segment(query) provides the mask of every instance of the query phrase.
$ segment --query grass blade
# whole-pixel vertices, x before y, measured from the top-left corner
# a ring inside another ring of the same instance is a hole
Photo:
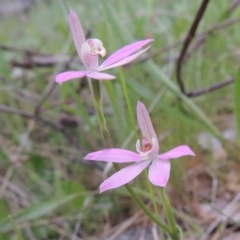
[[[236,125],[238,138],[240,138],[240,70],[238,70],[235,83],[234,88],[234,110]]]
[[[161,83],[165,85],[168,89],[170,91],[177,97],[178,97],[194,112],[197,117],[212,133],[213,134],[220,139],[224,139],[219,131],[211,121],[197,105],[190,99],[180,92],[180,91],[176,84],[172,81],[169,78],[153,61],[148,61],[144,66],[147,71],[157,80],[161,81]]]
[[[16,213],[12,215],[12,220],[13,220],[15,224],[19,224],[23,222],[25,222],[32,221],[51,213],[58,208],[80,196],[80,194],[73,194],[68,196],[62,197],[58,197],[53,199],[49,201],[41,202],[21,210]],[[0,232],[4,232],[8,231],[13,228],[12,227],[12,223],[9,223],[9,220],[10,219],[6,218],[0,221]]]

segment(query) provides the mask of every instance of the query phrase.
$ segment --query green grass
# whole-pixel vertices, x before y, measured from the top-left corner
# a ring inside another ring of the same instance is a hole
[[[102,149],[104,145],[102,141],[88,86],[86,80],[75,80],[54,88],[51,94],[42,107],[40,116],[54,122],[57,126],[61,120],[66,122],[67,136],[54,127],[40,121],[34,122],[15,114],[1,113],[0,126],[0,196],[12,219],[7,218],[5,210],[0,205],[0,239],[31,239],[31,233],[37,239],[58,239],[61,235],[65,239],[70,239],[76,223],[80,222],[83,239],[103,233],[109,223],[113,226],[129,218],[138,209],[130,199],[123,188],[100,195],[95,192],[103,179],[102,172],[96,168],[81,163],[83,156],[90,151]],[[185,86],[188,91],[207,87],[231,76],[236,78],[236,83],[213,92],[196,98],[188,98],[179,91],[175,76],[175,64],[173,60],[180,52],[180,47],[173,48],[143,63],[135,62],[122,69],[123,76],[116,68],[108,72],[116,76],[116,80],[103,83],[103,105],[114,148],[125,145],[127,149],[134,150],[137,136],[130,134],[136,121],[135,107],[138,99],[151,109],[151,115],[156,131],[160,138],[162,152],[181,144],[189,144],[198,157],[173,161],[171,179],[169,185],[170,198],[175,206],[179,222],[185,221],[185,234],[199,237],[206,229],[198,224],[200,217],[195,215],[194,208],[191,204],[193,191],[190,183],[211,188],[202,179],[202,175],[208,175],[211,170],[221,183],[218,198],[225,198],[221,191],[228,191],[227,176],[240,168],[231,168],[240,159],[232,145],[239,145],[239,138],[233,140],[234,144],[225,144],[228,155],[225,159],[214,159],[214,151],[201,149],[197,141],[199,133],[207,132],[222,141],[224,130],[231,129],[239,134],[239,60],[237,56],[240,36],[238,23],[207,36],[204,44],[191,54],[184,64],[182,73]],[[154,1],[116,1],[57,1],[35,1],[28,11],[1,16],[0,33],[0,44],[36,53],[60,56],[76,56],[67,20],[67,9],[72,9],[78,14],[86,34],[102,40],[109,56],[115,49],[114,42],[117,49],[138,39],[151,38],[155,39],[147,54],[152,54],[182,38],[186,35],[201,1],[182,0]],[[55,75],[63,68],[62,64],[41,68],[34,66],[28,69],[13,66],[12,61],[29,61],[28,56],[16,51],[0,50],[0,104],[15,108],[33,114],[37,104],[45,94]],[[220,0],[210,2],[205,15],[198,28],[198,32],[204,31],[213,25],[226,20],[225,13],[229,5],[229,1]],[[143,176],[135,181],[134,188],[147,203],[151,197]],[[211,201],[200,194],[196,196],[198,203]],[[78,69],[81,65],[75,60],[67,69]],[[240,8],[236,8],[229,18],[239,17]],[[72,119],[78,122],[77,127],[72,123]],[[8,184],[4,188],[4,180],[8,179]],[[199,170],[193,180],[193,172]],[[59,217],[60,223],[52,221]],[[106,16],[105,20],[99,4]],[[123,78],[127,89],[124,90]],[[228,166],[223,172],[222,166]],[[77,148],[72,138],[77,142]],[[64,229],[61,224],[67,224]]]

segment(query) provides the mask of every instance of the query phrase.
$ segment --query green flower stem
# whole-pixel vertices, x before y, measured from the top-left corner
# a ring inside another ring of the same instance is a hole
[[[93,98],[93,102],[97,115],[100,127],[101,133],[102,133],[102,137],[107,148],[112,148],[112,145],[109,133],[103,111],[102,105],[101,86],[101,81],[98,81],[89,79],[89,83]]]
[[[178,235],[178,230],[179,226],[177,226],[173,213],[171,205],[169,200],[165,192],[164,188],[159,188],[159,193],[162,200],[162,202],[166,217],[168,221],[171,231],[170,233],[169,233],[173,240],[180,240],[179,233]]]
[[[134,117],[130,101],[130,99],[127,87],[126,81],[124,77],[123,71],[121,67],[118,67],[120,77],[123,90],[127,105],[128,111],[130,116],[131,124],[132,122],[134,132],[137,137],[137,131],[135,125]],[[100,8],[104,17],[109,33],[112,44],[115,50],[117,50],[117,49],[112,33],[106,16],[101,5],[100,4]]]
[[[157,216],[159,216],[159,212],[157,207],[157,203],[155,198],[152,185],[149,180],[148,177],[148,173],[146,169],[145,168],[144,172],[146,179],[149,191],[150,191],[151,199],[153,203],[154,209]]]
[[[158,216],[160,216],[159,213],[157,203],[155,196],[154,197],[153,187],[148,178],[148,173],[146,169],[145,168],[144,172],[148,187],[151,197],[152,202],[154,207],[154,209],[156,216],[160,217]],[[161,228],[158,230],[160,230],[159,232],[161,233]]]
[[[101,87],[101,82],[95,80],[89,79],[89,84],[92,94],[93,98],[93,102],[98,118],[101,131],[103,139],[107,148],[111,148],[113,146],[112,145],[105,119],[102,106]],[[169,227],[164,224],[149,211],[145,205],[141,200],[139,197],[129,185],[129,184],[124,185],[131,196],[137,203],[139,206],[148,217],[160,227],[166,231],[171,235],[171,231]],[[117,163],[113,163],[113,165],[116,171],[119,171],[120,169],[119,165]]]
[[[146,215],[154,222],[160,227],[166,231],[170,234],[171,234],[171,231],[169,227],[164,224],[149,211],[139,197],[130,186],[129,184],[125,184],[124,186],[125,186],[128,192],[129,192],[131,196],[137,203]],[[120,169],[118,165],[119,164],[113,163],[113,165],[116,171],[119,171]]]

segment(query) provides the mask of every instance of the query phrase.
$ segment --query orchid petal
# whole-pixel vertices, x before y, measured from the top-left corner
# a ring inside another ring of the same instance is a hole
[[[62,84],[63,82],[68,81],[72,79],[80,78],[84,77],[87,73],[89,71],[67,71],[69,72],[64,72],[57,75],[55,79],[55,80],[58,84]]]
[[[139,53],[134,54],[119,61],[114,64],[110,65],[106,67],[102,67],[102,65],[97,69],[100,71],[104,71],[108,69],[114,68],[120,66],[125,65],[134,60],[139,56],[143,54],[145,52],[150,48],[150,46],[148,47],[147,48],[143,50],[138,52]]]
[[[103,68],[105,68],[125,58],[129,56],[147,44],[152,41],[154,40],[152,39],[146,39],[148,40],[143,40],[135,42],[124,47],[120,49],[115,52],[104,61],[101,66]]]
[[[132,162],[141,160],[141,159],[140,155],[134,152],[128,150],[115,148],[111,148],[109,149],[105,149],[98,151],[90,153],[83,158],[86,160],[102,161],[109,162],[117,162],[121,163]]]
[[[109,74],[97,72],[90,72],[86,74],[89,78],[100,80],[111,80],[115,79],[115,76]]]
[[[156,133],[155,132],[153,128],[151,120],[147,110],[144,104],[139,101],[138,100],[137,107],[137,114],[138,124],[141,130],[144,139],[145,137],[151,144],[152,138],[157,139]]]
[[[188,155],[195,156],[194,152],[186,145],[181,145],[183,146],[179,146],[165,153],[159,155],[158,158],[163,159],[161,160],[165,160],[177,158]]]
[[[78,54],[81,60],[81,47],[84,42],[85,42],[85,38],[83,29],[79,20],[76,14],[72,11],[70,11],[69,20],[69,22],[73,38],[76,49]]]
[[[98,56],[96,53],[95,55],[91,54],[91,49],[90,45],[86,42],[82,44],[81,51],[81,57],[83,65],[87,68],[86,69],[94,71],[98,69]]]
[[[114,174],[109,178],[104,181],[100,186],[100,193],[104,192],[104,191],[116,188],[121,186],[129,182],[135,178],[138,175],[149,165],[151,161],[141,161],[143,162],[136,163],[122,169],[116,173]]]
[[[149,180],[150,180],[152,184],[163,187],[166,187],[166,185],[168,181],[170,174],[170,170],[171,166],[170,165],[170,161],[168,160],[163,161],[160,159],[155,159],[150,166],[149,171]]]

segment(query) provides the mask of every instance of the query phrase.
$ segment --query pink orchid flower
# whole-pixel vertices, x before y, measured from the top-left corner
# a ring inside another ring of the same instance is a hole
[[[170,174],[170,159],[178,158],[186,155],[190,155],[195,156],[193,152],[188,146],[184,145],[179,146],[165,153],[159,155],[159,146],[156,134],[153,128],[151,120],[147,110],[144,104],[138,101],[137,108],[137,115],[138,123],[142,133],[143,137],[142,142],[138,139],[136,145],[136,150],[138,154],[129,150],[114,148],[101,150],[89,154],[83,159],[88,160],[123,163],[131,162],[135,162],[135,163],[122,169],[104,181],[100,186],[100,193],[101,193],[107,190],[116,188],[121,186],[131,181],[138,175],[146,168],[150,165],[149,170],[148,177],[152,184],[162,187],[166,187]]]
[[[85,40],[84,33],[80,22],[77,16],[74,12],[70,11],[69,22],[75,46],[79,57],[81,61],[85,68],[85,70],[81,71],[70,71],[61,73],[56,76],[55,81],[60,84],[66,81],[77,78],[81,78],[87,76],[94,79],[101,80],[110,80],[115,79],[115,76],[104,73],[101,73],[102,71],[124,65],[132,61],[142,54],[150,48],[150,46],[136,53],[134,53],[147,44],[154,40],[152,39],[148,39],[140,41],[135,42],[120,49],[107,58],[99,67],[98,60],[98,54],[104,57],[106,53],[106,51],[102,43],[99,39],[91,39]]]

